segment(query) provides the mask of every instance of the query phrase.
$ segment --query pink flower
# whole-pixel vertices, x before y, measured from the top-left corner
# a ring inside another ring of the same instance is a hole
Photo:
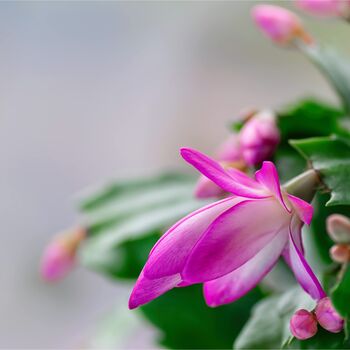
[[[237,134],[233,134],[221,145],[216,153],[216,159],[227,169],[232,167],[237,168],[243,169],[245,165],[242,160],[241,149],[240,150],[239,138]],[[218,186],[208,178],[202,174],[199,179],[195,188],[195,197],[200,199],[204,198],[217,197],[223,197],[226,193],[222,188]]]
[[[86,235],[85,230],[81,228],[77,228],[61,234],[48,245],[45,250],[41,261],[40,272],[43,279],[49,282],[54,282],[59,280],[66,276],[71,271],[75,264],[75,255],[79,245]]]
[[[298,339],[303,340],[313,337],[317,332],[317,321],[315,315],[311,312],[304,309],[300,309],[293,315],[290,321],[290,327],[291,333]]]
[[[306,11],[313,15],[324,17],[333,17],[346,15],[350,8],[350,4],[349,0],[296,0],[296,5],[301,9]]]
[[[262,111],[247,121],[240,132],[240,139],[241,151],[245,162],[249,165],[256,165],[269,158],[274,152],[280,140],[280,133],[276,123],[276,116],[270,111]]]
[[[302,40],[306,43],[310,43],[312,41],[308,34],[305,31],[298,17],[290,11],[278,6],[268,5],[263,4],[261,5],[257,5],[253,8],[252,15],[256,23],[265,35],[277,43],[282,44],[287,44],[298,38]]]
[[[322,327],[330,332],[334,333],[338,333],[342,330],[344,325],[344,321],[334,308],[329,298],[325,297],[318,301],[315,311],[316,316],[319,323]]]
[[[333,241],[337,243],[350,244],[350,222],[349,218],[343,215],[339,214],[333,214],[329,216],[328,217],[326,222],[327,226],[327,231],[330,237]]]
[[[275,166],[270,162],[265,162],[253,179],[238,170],[225,171],[220,164],[203,154],[193,149],[183,148],[180,153],[184,159],[224,190],[232,194],[231,196],[202,208],[190,214],[178,222],[167,231],[154,246],[130,296],[129,307],[135,308],[156,298],[170,289],[198,283],[204,283],[204,295],[208,306],[216,306],[232,302],[244,295],[256,285],[273,268],[280,256],[284,256],[302,287],[316,300],[323,298],[325,294],[321,286],[304,257],[301,236],[303,222],[310,224],[314,208],[303,200],[287,193],[281,188]]]

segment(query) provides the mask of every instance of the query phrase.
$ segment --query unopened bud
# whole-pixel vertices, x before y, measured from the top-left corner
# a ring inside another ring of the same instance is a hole
[[[225,169],[234,168],[241,170],[243,170],[247,167],[242,158],[240,145],[239,138],[237,134],[233,134],[225,140],[218,149],[215,157],[221,164]],[[197,183],[195,190],[195,197],[201,199],[215,197],[221,197],[225,195],[225,191],[209,179],[203,175],[201,175]]]
[[[290,329],[293,336],[300,340],[304,340],[313,337],[317,332],[317,321],[314,314],[304,309],[299,309],[301,310],[296,311],[292,317],[290,321]]]
[[[275,42],[281,44],[288,44],[296,39],[300,39],[307,44],[311,44],[312,40],[303,27],[301,21],[295,14],[288,10],[278,6],[263,4],[265,5],[257,5],[253,8],[252,15],[256,23],[263,33]]]
[[[49,282],[54,282],[61,279],[71,271],[75,263],[75,257],[78,246],[85,237],[86,231],[81,228],[76,228],[63,233],[56,237],[46,248],[41,261],[40,271],[43,279]]]
[[[280,140],[280,133],[276,123],[276,117],[272,111],[262,111],[247,121],[240,132],[240,137],[241,151],[245,162],[249,165],[256,165],[269,158],[274,152]]]
[[[327,228],[327,231],[332,240],[337,243],[350,243],[350,222],[349,218],[343,215],[337,214],[333,214],[329,216],[328,216],[326,224]]]
[[[341,316],[337,313],[328,297],[325,297],[318,301],[315,311],[316,317],[319,323],[322,327],[330,332],[334,333],[338,333],[342,330],[344,325],[344,321]]]
[[[330,255],[333,261],[341,264],[346,263],[350,261],[350,246],[345,244],[337,244],[333,246],[332,246],[330,250]]]
[[[301,9],[313,15],[323,17],[345,17],[349,14],[350,8],[350,4],[349,0],[296,0],[296,5]]]

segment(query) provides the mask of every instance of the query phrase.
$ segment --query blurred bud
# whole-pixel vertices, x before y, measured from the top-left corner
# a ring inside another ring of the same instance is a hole
[[[349,0],[296,0],[296,5],[301,9],[313,15],[324,17],[335,17],[339,16],[342,17],[348,17],[350,9],[350,4]]]
[[[299,18],[295,14],[288,10],[278,6],[261,4],[263,5],[257,5],[253,8],[252,13],[253,18],[258,26],[264,34],[275,42],[281,44],[288,44],[296,39],[300,39],[307,44],[312,43],[312,40],[305,30]]]
[[[246,166],[242,159],[240,147],[239,138],[237,134],[232,134],[218,149],[216,153],[216,157],[225,169],[235,168],[241,170],[245,170]],[[195,190],[195,197],[201,199],[215,197],[221,197],[225,195],[225,191],[223,190],[209,179],[203,175],[199,177]]]
[[[350,222],[349,218],[343,215],[337,214],[333,214],[329,216],[328,217],[326,223],[327,231],[332,240],[337,243],[350,243]]]
[[[243,158],[248,165],[256,165],[269,158],[274,152],[280,140],[280,133],[276,123],[276,118],[273,112],[269,111],[262,111],[247,121],[240,132],[240,138],[241,150]]]
[[[241,160],[241,153],[240,149],[239,138],[237,134],[232,134],[220,145],[216,153],[216,154],[215,158],[220,161],[227,162],[236,162]]]
[[[319,300],[315,310],[316,317],[319,323],[322,327],[330,332],[335,333],[340,332],[343,328],[344,322],[340,315],[337,313],[328,297],[326,297],[320,300]]]
[[[43,279],[49,282],[54,282],[63,278],[67,273],[71,271],[75,263],[75,257],[77,249],[79,245],[86,235],[86,231],[82,228],[78,228],[72,229],[59,235],[48,245],[43,254],[40,269],[41,275]]]
[[[290,329],[293,336],[300,340],[304,340],[313,337],[317,332],[317,321],[314,314],[304,309],[299,309],[301,310],[296,311],[292,317],[290,321]]]
[[[330,255],[333,261],[339,263],[346,263],[350,261],[350,248],[348,245],[344,244],[337,244],[333,246],[332,246],[330,250]]]

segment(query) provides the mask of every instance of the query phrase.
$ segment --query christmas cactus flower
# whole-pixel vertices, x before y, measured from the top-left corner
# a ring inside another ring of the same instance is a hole
[[[183,148],[180,153],[184,159],[226,192],[230,193],[229,197],[204,207],[190,214],[178,222],[167,231],[154,246],[130,296],[129,307],[133,309],[154,299],[173,288],[204,282],[204,296],[207,304],[212,307],[232,302],[241,297],[259,283],[262,279],[274,266],[281,255],[285,258],[299,283],[312,298],[319,300],[327,296],[304,257],[301,233],[301,229],[304,223],[309,224],[313,214],[312,205],[294,195],[300,192],[294,185],[292,193],[287,193],[286,189],[281,187],[276,168],[272,162],[264,162],[261,169],[255,173],[255,180],[236,169],[226,170],[218,163],[207,156],[193,149]],[[315,175],[312,171],[307,174],[314,181]]]

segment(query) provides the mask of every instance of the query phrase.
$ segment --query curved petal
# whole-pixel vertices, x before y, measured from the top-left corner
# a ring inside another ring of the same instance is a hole
[[[237,269],[222,277],[205,283],[204,286],[204,295],[206,302],[209,306],[213,307],[233,302],[241,297],[257,285],[266,274],[273,268],[286,244],[288,239],[288,228],[284,228],[284,230],[278,233],[269,244],[250,260]]]
[[[184,281],[188,282],[197,283],[203,282],[215,279],[225,275],[238,268],[256,255],[261,249],[267,245],[270,241],[284,226],[288,226],[290,217],[284,209],[274,198],[260,200],[247,200],[237,204],[220,215],[210,226],[200,239],[193,249],[189,256],[184,269],[181,274]]]
[[[256,172],[255,175],[256,180],[267,189],[275,196],[288,212],[290,212],[290,210],[287,206],[284,200],[282,195],[281,188],[277,171],[275,166],[272,162],[268,161],[264,161],[261,169]]]
[[[134,287],[129,299],[129,309],[133,309],[139,306],[149,302],[163,294],[169,290],[177,286],[181,281],[181,277],[179,273],[174,275],[152,280],[146,278],[144,275],[143,271],[142,271]]]
[[[296,233],[292,231],[300,231],[301,227],[300,220],[292,220],[289,231],[289,263],[292,269],[297,280],[304,290],[314,299],[318,300],[326,296],[326,294],[323,289],[320,283],[310,267],[307,262],[299,248],[297,243],[294,237],[301,235]]]
[[[309,225],[311,222],[313,216],[313,212],[314,212],[313,208],[310,204],[303,200],[299,198],[289,194],[287,196],[293,207],[301,220],[305,223]]]
[[[188,148],[181,148],[181,156],[189,163],[224,190],[239,196],[250,198],[265,198],[269,196],[266,190],[258,183],[242,172],[236,169],[230,169],[230,172],[224,170],[224,168],[218,163],[209,157],[196,150]]]
[[[153,279],[175,274],[181,272],[185,264],[188,255],[202,234],[206,231],[209,226],[221,213],[243,200],[241,197],[230,197],[206,206],[190,214],[171,227],[160,239],[151,250],[148,260],[144,268],[144,273],[147,278]]]

